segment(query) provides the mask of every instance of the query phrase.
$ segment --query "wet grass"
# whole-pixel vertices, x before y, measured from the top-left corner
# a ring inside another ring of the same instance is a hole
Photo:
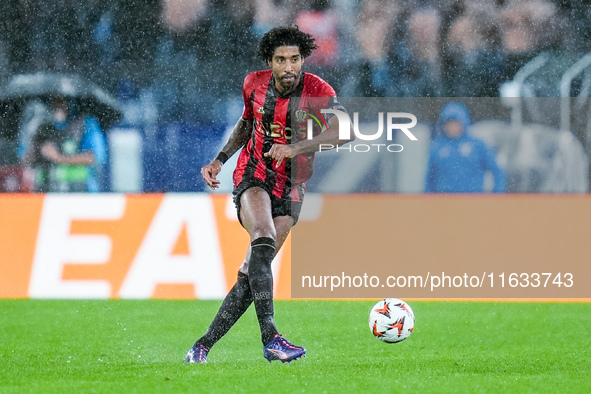
[[[149,393],[176,392],[286,392],[416,392],[591,392],[591,303],[463,302],[410,301],[416,315],[416,326],[412,336],[400,344],[384,344],[372,338],[367,323],[367,314],[374,301],[284,301],[276,303],[276,319],[279,327],[289,340],[307,347],[308,357],[288,364],[268,363],[263,357],[256,318],[252,307],[234,329],[211,350],[208,365],[187,365],[182,362],[184,355],[198,336],[203,333],[219,306],[219,301],[136,301],[118,300],[100,301],[0,300],[0,392],[106,392],[145,392]]]

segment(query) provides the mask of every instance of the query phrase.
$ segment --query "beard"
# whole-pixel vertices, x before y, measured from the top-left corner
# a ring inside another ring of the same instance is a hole
[[[283,93],[287,93],[290,92],[295,89],[300,79],[300,75],[298,74],[294,74],[290,73],[283,76],[277,81],[279,85],[283,91]]]

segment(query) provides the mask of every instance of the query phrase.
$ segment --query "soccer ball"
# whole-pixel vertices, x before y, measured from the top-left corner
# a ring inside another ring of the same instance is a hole
[[[393,298],[389,298],[380,301],[371,309],[369,317],[369,326],[372,333],[378,340],[390,343],[395,343],[403,341],[410,336],[414,328],[415,317],[411,307],[403,300]]]

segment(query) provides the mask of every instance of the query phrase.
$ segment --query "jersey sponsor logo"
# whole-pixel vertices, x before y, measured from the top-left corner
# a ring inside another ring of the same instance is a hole
[[[262,122],[261,130],[265,136],[273,138],[284,138],[289,141],[296,138],[296,140],[311,139],[314,134],[313,129],[322,130],[328,129],[327,122],[321,114],[311,108],[300,108],[293,113],[297,124],[296,132],[294,133],[292,127],[286,127],[280,124],[269,124],[267,128]],[[261,113],[262,108],[261,106],[258,112]]]
[[[277,124],[270,124],[268,128],[263,126],[262,129],[263,132],[266,137],[277,138],[283,138],[290,142],[294,137],[293,129],[290,127],[283,127],[283,125]],[[295,135],[297,140],[301,138],[305,138],[306,134],[306,128],[298,128]]]

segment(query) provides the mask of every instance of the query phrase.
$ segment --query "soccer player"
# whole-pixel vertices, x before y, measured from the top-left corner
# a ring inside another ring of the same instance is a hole
[[[242,148],[233,177],[234,188],[233,194],[239,220],[250,236],[250,244],[244,261],[239,269],[237,281],[226,297],[205,335],[199,338],[184,358],[187,363],[206,363],[209,350],[236,322],[253,302],[260,328],[264,356],[268,361],[277,360],[287,362],[305,355],[305,348],[292,344],[280,335],[274,321],[272,260],[284,242],[292,226],[297,222],[305,191],[305,181],[311,176],[314,153],[319,150],[321,144],[338,146],[352,139],[339,139],[338,117],[324,114],[324,132],[317,126],[309,140],[307,133],[308,115],[318,120],[322,109],[346,111],[338,101],[334,89],[318,76],[301,71],[304,61],[316,48],[313,37],[295,27],[275,27],[260,39],[258,55],[271,69],[249,74],[245,79],[243,87],[244,109],[227,142],[215,159],[201,169],[202,178],[214,190],[221,183],[216,178],[227,159]]]

